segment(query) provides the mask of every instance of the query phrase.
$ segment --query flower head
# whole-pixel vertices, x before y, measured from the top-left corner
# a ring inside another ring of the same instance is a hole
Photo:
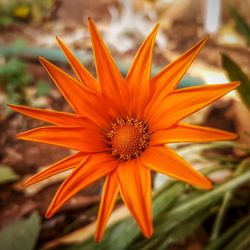
[[[61,160],[29,179],[24,185],[30,185],[63,171],[70,169],[75,169],[62,184],[55,195],[46,213],[48,219],[59,210],[73,195],[102,177],[106,177],[97,221],[96,240],[100,241],[103,236],[104,230],[116,200],[117,195],[120,194],[145,236],[150,237],[153,233],[151,202],[151,170],[160,172],[198,187],[205,189],[209,189],[213,186],[208,179],[196,171],[165,144],[180,142],[198,142],[235,139],[235,134],[215,129],[185,124],[181,120],[211,103],[238,86],[238,81],[226,84],[191,87],[176,90],[177,85],[207,40],[207,36],[203,39],[174,62],[168,65],[152,78],[151,73],[152,56],[155,37],[158,29],[158,24],[140,47],[130,68],[125,79],[120,73],[93,22],[90,18],[89,25],[94,52],[97,75],[96,80],[77,59],[63,42],[57,38],[59,44],[76,74],[77,79],[73,78],[45,59],[39,59],[74,112],[70,113],[10,105],[12,109],[29,116],[51,123],[53,125],[33,129],[16,135],[20,139],[41,142],[73,149],[78,152]]]

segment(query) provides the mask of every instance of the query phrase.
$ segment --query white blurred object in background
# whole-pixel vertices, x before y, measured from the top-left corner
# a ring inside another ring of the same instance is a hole
[[[156,23],[156,16],[153,9],[152,9],[151,13],[146,13],[143,11],[137,12],[134,10],[133,1],[120,1],[122,9],[120,14],[116,7],[112,6],[109,9],[110,14],[111,16],[111,20],[108,26],[108,32],[104,32],[105,39],[108,43],[112,45],[115,49],[121,52],[125,52],[129,50],[134,48],[135,42],[135,38],[134,40],[133,34],[139,35],[143,40],[150,32],[154,27]],[[159,31],[156,38],[156,44],[162,49],[166,49],[167,45],[167,39],[165,35],[160,31]]]
[[[213,34],[217,33],[220,28],[221,24],[221,0],[205,0],[204,19],[204,29],[205,33],[212,34]]]

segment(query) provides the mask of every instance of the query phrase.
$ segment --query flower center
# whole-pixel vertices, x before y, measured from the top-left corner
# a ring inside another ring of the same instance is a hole
[[[111,143],[112,150],[112,154],[117,158],[121,160],[130,160],[140,156],[141,152],[143,152],[147,146],[150,138],[148,131],[147,126],[144,122],[137,119],[131,118],[123,119],[119,118],[116,122],[112,124],[112,129],[108,132],[107,136]]]

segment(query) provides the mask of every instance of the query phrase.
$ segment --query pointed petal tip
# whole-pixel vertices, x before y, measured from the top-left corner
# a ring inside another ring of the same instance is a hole
[[[100,243],[102,240],[103,236],[99,234],[96,233],[94,239],[95,237],[95,242],[98,243]]]
[[[144,236],[148,239],[150,239],[152,237],[154,230],[152,226],[148,227],[150,228],[146,228],[148,229],[144,232],[143,233]]]
[[[158,31],[160,27],[160,23],[157,23],[154,28],[154,31],[157,32],[158,32]]]
[[[99,32],[97,27],[95,23],[91,17],[88,18],[88,23],[90,34],[93,34],[94,33],[99,35]]]
[[[29,179],[25,181],[22,183],[23,188],[24,187],[27,187],[32,184],[29,184]]]
[[[94,36],[94,34],[98,36],[99,36],[99,32],[98,29],[95,24],[93,20],[91,19],[93,18],[88,18],[88,23],[89,31],[91,36],[91,40],[93,39],[92,36]]]
[[[58,36],[56,36],[57,43],[58,43],[60,47],[64,47],[65,46],[63,40]]]
[[[13,104],[7,104],[8,108],[12,109],[13,111],[17,111],[18,112],[21,106]]]
[[[91,40],[92,38],[92,34],[94,34],[98,33],[97,28],[93,20],[91,20],[93,19],[89,17],[88,19],[88,23],[89,29],[91,36]]]
[[[38,56],[38,59],[41,64],[46,68],[48,68],[46,67],[52,63],[43,57],[42,56]]]
[[[11,110],[15,110],[16,106],[16,105],[11,104],[7,104],[8,108],[13,109]]]
[[[48,63],[48,61],[44,58],[42,56],[38,56],[38,61],[45,67],[46,67],[46,63]]]
[[[24,134],[27,132],[20,132],[22,133],[18,133],[16,136],[17,139],[24,140],[25,138]]]
[[[198,55],[198,54],[203,47],[204,47],[207,42],[209,38],[209,35],[205,35],[202,39],[197,42],[190,50],[190,52],[192,52],[195,56],[195,54]],[[192,58],[195,59],[195,58],[196,57]]]
[[[61,49],[64,50],[65,46],[64,42],[57,36],[56,35],[56,40]]]
[[[201,49],[207,42],[209,38],[209,35],[206,35],[198,41],[193,47],[193,49],[201,48],[199,49]]]
[[[93,19],[90,17],[88,17],[88,22],[89,26],[94,26],[95,25]]]
[[[25,131],[17,134],[16,137],[17,139],[22,140],[30,140],[29,137],[29,130],[27,131]]]
[[[236,88],[241,85],[241,82],[239,81],[235,81],[230,83],[236,87],[233,88]]]
[[[224,131],[227,135],[226,134],[225,140],[234,140],[238,139],[239,135],[235,133]]]
[[[18,112],[21,107],[22,109],[22,106],[15,104],[7,104],[8,108],[12,109],[13,111],[17,111]]]
[[[239,135],[234,133],[230,133],[233,135],[231,135],[231,139],[229,140],[235,140],[239,139]]]
[[[25,187],[26,187],[32,184],[32,180],[34,176],[33,176],[29,178],[28,178],[22,182],[22,186]]]
[[[38,56],[39,62],[41,60],[45,60],[42,56]]]
[[[230,82],[222,84],[223,86],[224,84],[225,88],[229,88],[229,91],[228,89],[227,93],[237,88],[241,83],[240,81],[232,81],[234,82]],[[224,96],[226,94],[225,92]]]
[[[211,190],[213,188],[213,184],[212,183],[208,178],[204,177],[204,181],[201,183],[200,183],[196,185],[203,189],[207,190]]]
[[[104,230],[100,230],[100,226],[98,224],[98,219],[96,222],[96,229],[94,237],[96,243],[100,243],[102,239],[104,234]]]
[[[53,216],[55,212],[54,213],[53,208],[49,207],[45,213],[44,217],[47,219],[49,219]]]
[[[156,39],[156,36],[159,30],[160,25],[158,22],[153,29],[150,35],[152,37],[153,41]]]
[[[201,42],[206,43],[208,40],[210,36],[208,34],[204,36],[201,40]]]
[[[24,181],[22,184],[23,187],[27,187],[36,183],[37,182],[36,179],[36,175],[33,176],[25,180]]]
[[[16,135],[16,139],[22,139],[21,133],[20,133]]]
[[[150,239],[152,237],[152,233],[148,233],[150,234],[142,234],[146,237],[144,238]]]
[[[62,42],[62,40],[57,36],[56,35],[56,40],[59,45],[61,46]]]
[[[150,239],[152,237],[153,233],[153,228],[152,224],[150,225],[146,228],[142,231],[144,232],[142,232],[145,237],[145,238]]]

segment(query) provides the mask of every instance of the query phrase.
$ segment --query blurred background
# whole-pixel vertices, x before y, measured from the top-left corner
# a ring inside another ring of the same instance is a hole
[[[207,249],[212,250],[250,250],[250,82],[250,1],[222,0],[102,0],[95,1],[81,0],[10,0],[0,0],[0,241],[0,250],[60,249],[75,250],[89,249],[112,250],[186,249],[191,250]],[[224,83],[240,79],[242,83],[237,91],[231,93],[215,103],[188,118],[187,122],[233,131],[239,135],[239,140],[232,142],[218,142],[206,144],[181,144],[171,146],[197,169],[209,176],[215,184],[215,188],[209,192],[203,191],[158,174],[153,176],[153,209],[155,233],[150,240],[143,238],[137,226],[122,203],[118,200],[102,244],[96,245],[93,238],[102,185],[100,181],[76,195],[51,220],[45,220],[43,215],[60,183],[70,172],[63,173],[27,188],[22,187],[23,181],[38,171],[71,153],[69,150],[46,145],[16,140],[15,134],[44,124],[42,122],[24,117],[9,110],[6,105],[8,103],[70,111],[63,98],[53,85],[47,74],[37,60],[38,55],[50,60],[71,74],[73,74],[63,54],[57,46],[55,37],[59,36],[68,45],[91,72],[95,75],[91,44],[87,26],[87,17],[93,18],[112,53],[121,71],[125,75],[137,49],[156,23],[160,23],[160,29],[156,41],[153,66],[153,74],[175,59],[201,39],[204,35],[209,34],[210,39],[178,87],[185,87],[205,84]]]

